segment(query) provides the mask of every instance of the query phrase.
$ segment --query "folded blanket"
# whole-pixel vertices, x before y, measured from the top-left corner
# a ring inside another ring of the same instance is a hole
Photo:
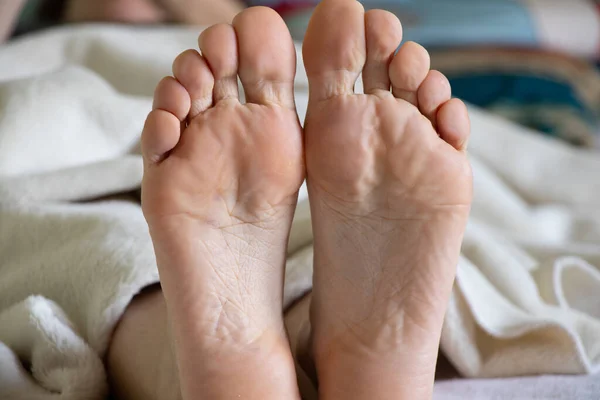
[[[154,83],[169,73],[172,60],[179,51],[196,45],[196,31],[183,29],[145,29],[93,26],[51,31],[0,47],[0,344],[0,399],[102,399],[107,388],[100,360],[105,354],[114,327],[131,298],[144,286],[156,282],[158,277],[150,238],[137,200],[142,171],[137,146],[143,120],[149,110]],[[464,377],[496,377],[547,373],[590,374],[600,367],[600,237],[599,184],[595,174],[600,168],[600,156],[595,152],[577,150],[513,124],[473,109],[471,153],[475,176],[475,200],[442,337],[442,349]],[[312,264],[310,217],[306,193],[302,191],[290,243],[285,296],[287,306],[310,288]],[[300,117],[305,117],[308,84],[300,63],[296,86]],[[470,385],[463,393],[473,393]]]

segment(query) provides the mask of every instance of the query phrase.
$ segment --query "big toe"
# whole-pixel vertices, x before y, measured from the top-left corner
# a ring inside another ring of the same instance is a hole
[[[303,46],[303,56],[309,83],[310,97],[317,100],[324,99],[337,95],[353,93],[354,86],[364,66],[366,58],[366,48],[364,10],[361,4],[355,0],[323,0],[315,9],[306,33]]]
[[[295,49],[288,29],[281,17],[272,9],[264,7],[252,7],[242,12],[234,19],[233,24],[237,37],[238,44],[239,64],[238,74],[244,88],[247,102],[261,104],[276,104],[288,107],[294,108],[293,88],[296,65],[296,58]]]

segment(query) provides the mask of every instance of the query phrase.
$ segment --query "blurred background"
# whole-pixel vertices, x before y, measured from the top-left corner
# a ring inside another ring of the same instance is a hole
[[[597,69],[600,50],[600,6],[593,0],[362,0],[366,8],[381,8],[393,12],[402,20],[405,40],[417,41],[431,51],[432,67],[445,73],[451,82],[454,96],[498,114],[548,135],[558,137],[578,146],[596,146],[599,133],[600,91],[600,75]],[[278,8],[285,18],[295,38],[301,40],[315,1],[249,0],[255,4],[268,4]]]
[[[449,76],[455,96],[545,134],[558,137],[578,146],[596,147],[600,121],[600,75],[597,69],[600,50],[600,5],[594,0],[363,0],[364,7],[387,9],[400,17],[404,27],[405,39],[419,42],[432,52],[432,67]],[[204,25],[227,21],[245,6],[266,5],[274,8],[283,16],[296,40],[302,40],[312,10],[319,0],[189,0],[4,0],[0,5],[0,37],[9,37],[68,22],[115,22],[137,24],[173,23]]]

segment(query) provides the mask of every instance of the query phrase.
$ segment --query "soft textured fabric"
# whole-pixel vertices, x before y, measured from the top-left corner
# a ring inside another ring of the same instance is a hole
[[[441,382],[436,385],[433,400],[547,400],[551,399],[594,400],[600,396],[600,380],[598,376],[585,376],[581,377],[565,376],[542,376],[536,377],[484,380],[457,380]]]
[[[93,26],[50,31],[0,47],[0,343],[0,399],[102,399],[107,389],[101,359],[106,351],[112,330],[129,301],[141,288],[158,280],[150,237],[137,200],[142,171],[141,160],[137,152],[139,136],[155,84],[169,72],[173,58],[183,49],[196,46],[196,29],[145,29]],[[442,349],[463,376],[483,378],[535,374],[589,374],[598,370],[600,357],[600,219],[598,211],[600,156],[594,152],[578,150],[472,108],[473,133],[470,148],[475,177],[475,200],[442,337]],[[311,229],[306,192],[303,188],[292,233],[285,291],[286,305],[310,289],[312,264]],[[489,398],[516,398],[528,381],[517,379],[512,397],[504,396],[511,386],[490,381],[446,382],[438,392],[439,399],[469,397],[474,390],[487,391]],[[562,380],[571,387],[561,399],[572,399],[571,394],[581,386],[577,399],[591,399],[590,379],[577,377]],[[308,86],[299,55],[299,69],[296,86],[300,118],[305,118]]]

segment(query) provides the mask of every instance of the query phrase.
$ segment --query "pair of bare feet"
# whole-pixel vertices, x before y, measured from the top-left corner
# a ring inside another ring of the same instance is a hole
[[[183,399],[299,399],[293,362],[282,318],[282,288],[287,242],[299,188],[306,176],[312,212],[315,251],[313,301],[311,310],[312,350],[322,399],[423,399],[431,397],[440,333],[472,196],[470,168],[465,151],[470,126],[464,103],[450,97],[449,83],[441,73],[429,70],[428,52],[415,43],[406,43],[394,54],[402,35],[400,21],[391,14],[378,10],[366,12],[356,0],[324,0],[316,9],[306,35],[303,52],[310,88],[308,112],[303,131],[294,107],[295,50],[285,24],[275,12],[266,8],[249,8],[237,16],[231,25],[215,25],[200,34],[199,51],[184,51],[174,62],[174,76],[161,80],[141,139],[145,163],[142,204],[150,229],[175,342]],[[365,94],[354,94],[354,85],[362,71]],[[237,76],[244,86],[246,105],[238,100]]]

